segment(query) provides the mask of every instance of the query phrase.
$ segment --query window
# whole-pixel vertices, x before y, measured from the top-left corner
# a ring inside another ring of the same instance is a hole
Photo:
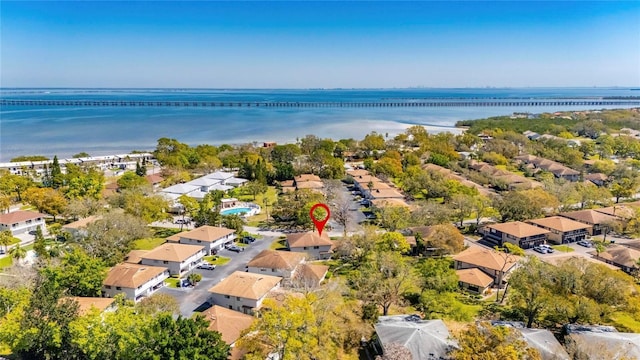
[[[319,249],[319,246],[315,246],[312,248],[316,249]]]
[[[167,261],[163,261],[163,264],[167,264],[170,262]]]
[[[122,288],[118,286],[117,288],[116,286],[116,290],[122,290]]]
[[[197,240],[197,243],[201,243],[202,241],[201,240]]]
[[[225,298],[228,299],[231,297],[228,295],[224,295]]]
[[[305,250],[306,250],[309,248],[307,247],[302,248]]]
[[[241,301],[241,298],[240,297],[236,297],[236,299],[237,301]]]
[[[105,286],[105,288],[110,289],[111,289],[111,286]]]
[[[261,268],[260,271],[263,272],[267,271],[267,269],[265,268]]]
[[[228,308],[232,310],[233,310],[233,306],[232,305],[228,305]]]
[[[276,272],[276,269],[272,269],[271,268],[272,272]]]

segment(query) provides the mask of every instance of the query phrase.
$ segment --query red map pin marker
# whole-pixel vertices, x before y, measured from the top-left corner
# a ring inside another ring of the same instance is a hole
[[[321,235],[326,223],[327,223],[330,217],[330,212],[329,208],[326,204],[320,203],[313,205],[310,211],[310,216],[315,226],[319,233],[319,235]],[[323,208],[326,212],[326,218],[322,220],[316,219],[314,216],[314,211],[318,208]]]

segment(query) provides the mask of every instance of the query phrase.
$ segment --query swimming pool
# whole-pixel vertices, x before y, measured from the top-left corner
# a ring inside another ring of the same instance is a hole
[[[247,207],[236,207],[238,208],[233,208],[221,210],[220,213],[223,215],[244,214],[249,216],[253,215],[252,209]]]

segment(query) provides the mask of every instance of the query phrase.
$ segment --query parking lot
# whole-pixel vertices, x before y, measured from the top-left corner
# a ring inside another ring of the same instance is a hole
[[[588,253],[596,251],[594,247],[586,247],[579,245],[576,243],[569,244],[563,244],[574,250],[573,251],[567,252],[562,251],[555,249],[553,253],[549,253],[543,254],[533,250],[534,249],[529,249],[525,250],[525,254],[535,256],[541,260],[548,263],[555,265],[563,261],[574,257],[578,257],[610,267],[614,269],[618,269],[618,268],[600,261],[590,254]]]
[[[264,236],[244,248],[244,251],[237,253],[224,249],[218,252],[219,256],[227,257],[231,259],[227,264],[217,266],[215,270],[195,269],[191,271],[202,275],[202,281],[194,287],[182,288],[176,288],[164,287],[157,292],[161,293],[168,294],[174,297],[180,305],[180,311],[181,315],[188,317],[192,315],[195,310],[201,311],[210,306],[207,302],[209,298],[208,290],[235,271],[245,271],[247,263],[260,252],[265,249],[269,249],[271,244],[277,239],[277,236]]]

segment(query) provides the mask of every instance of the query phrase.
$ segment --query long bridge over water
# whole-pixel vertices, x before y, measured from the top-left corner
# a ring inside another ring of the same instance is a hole
[[[13,99],[0,99],[0,106],[62,106],[85,107],[189,107],[240,108],[244,107],[267,108],[359,108],[430,107],[512,107],[516,106],[529,107],[585,106],[640,106],[640,97],[631,99],[577,99],[555,100],[536,99],[526,100],[521,99],[459,100],[384,101],[341,102],[337,101],[303,102],[289,101],[175,101],[147,100],[143,101],[127,100],[35,100]]]

